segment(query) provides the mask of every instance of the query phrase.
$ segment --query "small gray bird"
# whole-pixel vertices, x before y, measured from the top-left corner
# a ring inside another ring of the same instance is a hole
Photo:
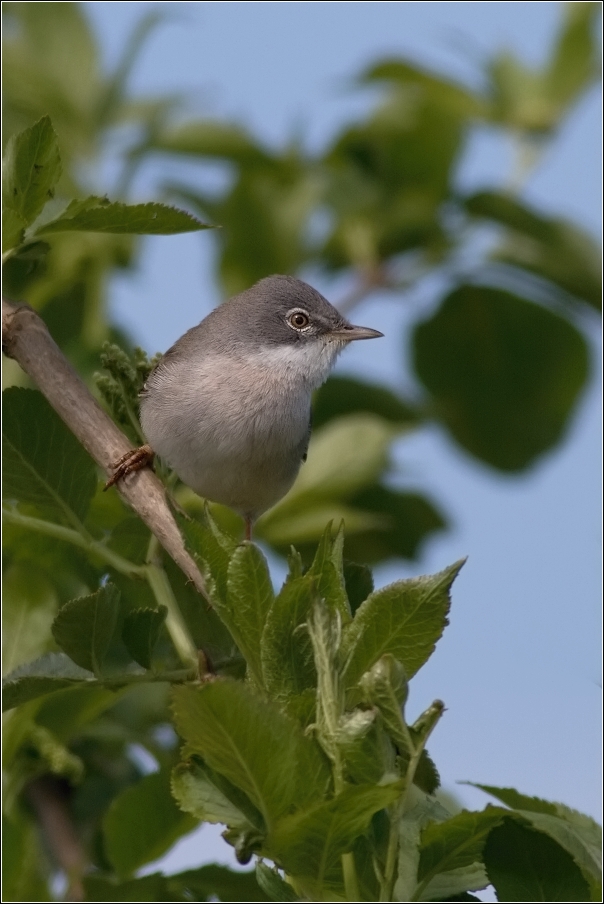
[[[164,460],[183,482],[201,496],[232,508],[245,518],[246,539],[250,539],[253,522],[289,491],[306,456],[311,430],[311,393],[325,381],[338,355],[350,341],[383,336],[379,331],[350,324],[318,291],[296,278],[280,275],[268,277],[222,304],[183,336],[169,349],[150,375],[141,394],[141,424],[149,445],[129,453],[117,463],[108,487],[127,474],[148,464],[154,453]]]

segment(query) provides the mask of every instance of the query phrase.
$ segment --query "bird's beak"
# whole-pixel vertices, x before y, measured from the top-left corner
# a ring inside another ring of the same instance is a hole
[[[348,325],[339,329],[333,330],[329,332],[330,337],[347,341],[369,339],[383,337],[383,333],[374,329],[355,325]]]

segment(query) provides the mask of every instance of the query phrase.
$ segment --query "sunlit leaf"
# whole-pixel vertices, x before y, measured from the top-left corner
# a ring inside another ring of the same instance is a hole
[[[403,664],[407,676],[412,677],[429,657],[448,622],[447,616],[450,604],[450,588],[464,561],[460,561],[436,574],[401,580],[372,593],[358,609],[352,622],[344,629],[341,654],[344,665],[345,680],[350,687],[386,653],[390,653]]]
[[[22,230],[34,221],[46,203],[54,196],[55,186],[61,174],[61,162],[57,138],[52,126],[50,119],[47,115],[30,128],[10,138],[6,150],[3,162],[3,251],[20,244],[23,238]]]
[[[143,204],[129,205],[118,202],[111,202],[106,198],[93,196],[81,201],[72,201],[60,216],[42,226],[36,232],[36,236],[68,231],[84,231],[119,234],[138,234],[167,235],[212,228],[192,215],[182,210],[155,202]]]
[[[242,683],[225,680],[217,680],[200,688],[176,687],[173,691],[173,711],[177,729],[186,742],[186,750],[190,753],[199,753],[210,767],[223,775],[246,794],[262,814],[268,827],[294,807],[302,807],[323,795],[329,779],[329,772],[316,743],[303,735],[296,725],[274,706],[262,700]]]

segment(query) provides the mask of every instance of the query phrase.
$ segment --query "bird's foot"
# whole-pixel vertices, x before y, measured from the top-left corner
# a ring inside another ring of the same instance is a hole
[[[146,444],[136,449],[130,450],[111,466],[114,472],[104,486],[104,491],[108,489],[115,484],[128,475],[151,465],[154,457],[154,453],[152,448]]]

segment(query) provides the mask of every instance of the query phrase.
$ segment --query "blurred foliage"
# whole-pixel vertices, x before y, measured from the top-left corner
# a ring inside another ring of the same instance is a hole
[[[329,147],[310,155],[302,141],[271,149],[236,123],[181,116],[178,96],[133,97],[127,80],[145,41],[162,17],[142,18],[112,73],[103,72],[96,38],[77,3],[4,3],[4,292],[38,310],[76,368],[95,388],[133,440],[137,440],[136,395],[150,362],[108,318],[108,289],[115,270],[135,268],[143,234],[204,228],[195,215],[131,197],[137,173],[147,160],[221,162],[230,176],[221,191],[204,192],[189,180],[163,179],[157,191],[216,225],[217,277],[226,296],[271,273],[312,273],[351,284],[346,310],[380,290],[401,306],[420,293],[430,301],[406,337],[416,392],[365,383],[355,377],[334,377],[317,392],[310,457],[291,493],[259,522],[257,536],[281,554],[290,554],[289,581],[275,597],[260,552],[236,544],[242,528],[233,514],[215,505],[210,519],[193,493],[177,487],[178,500],[197,520],[185,526],[188,541],[214,582],[211,610],[173,564],[158,558],[157,544],[115,493],[103,494],[96,469],[39,394],[11,387],[5,397],[5,668],[11,673],[4,697],[11,710],[5,726],[6,807],[5,900],[50,900],[48,883],[58,868],[54,853],[35,831],[35,781],[54,775],[57,803],[68,808],[88,861],[99,870],[83,882],[89,900],[296,900],[299,894],[261,861],[254,875],[209,866],[172,876],[135,874],[202,818],[224,822],[241,859],[260,850],[301,878],[300,894],[343,894],[339,852],[350,849],[362,895],[466,900],[489,879],[503,896],[515,895],[509,872],[518,846],[531,851],[544,876],[555,863],[570,900],[598,900],[592,823],[570,810],[542,811],[528,798],[488,788],[506,807],[446,819],[429,793],[438,779],[429,758],[417,762],[418,820],[395,823],[387,784],[376,794],[377,773],[402,776],[424,743],[429,724],[406,726],[401,711],[399,664],[409,675],[428,657],[446,622],[447,593],[431,600],[412,582],[374,594],[369,564],[420,555],[423,542],[447,524],[437,502],[398,484],[390,466],[393,442],[435,420],[467,454],[499,471],[521,473],[563,440],[591,373],[587,332],[601,303],[600,257],[592,241],[578,226],[533,209],[522,200],[521,186],[599,70],[595,27],[599,3],[567,3],[551,51],[541,69],[529,69],[508,51],[487,62],[481,91],[468,88],[399,58],[378,60],[356,82],[380,89],[373,110],[335,135]],[[340,648],[355,671],[338,739],[349,785],[339,824],[317,783],[335,742],[324,723],[313,739],[300,731],[316,721],[317,646],[303,630],[316,586],[347,624]],[[176,601],[193,642],[222,676],[253,675],[245,686],[228,682],[178,690],[175,701],[179,731],[189,744],[189,758],[174,771],[173,788],[185,814],[168,794],[168,777],[180,758],[168,708],[168,684],[192,677],[172,646],[170,612]],[[508,183],[461,196],[455,178],[473,128],[496,127],[516,148],[516,165]],[[231,711],[230,737],[267,795],[251,790],[243,773],[225,765],[213,733],[197,729],[213,713]],[[400,855],[394,888],[379,887],[370,859],[385,871],[391,826],[422,849],[419,864]],[[298,723],[278,774],[265,765],[282,732],[283,711]],[[325,875],[315,876],[318,825],[334,827]],[[418,606],[411,649],[393,624],[412,602]],[[329,545],[323,530],[330,519],[347,524],[343,548]],[[112,184],[98,184],[107,160],[122,147]],[[291,784],[293,744],[310,780]],[[240,735],[251,707],[258,707],[253,745]],[[484,246],[483,235],[492,237],[487,252],[460,268],[466,250]],[[5,382],[27,385],[27,378],[9,361]],[[367,720],[369,702],[381,716],[376,724]]]

